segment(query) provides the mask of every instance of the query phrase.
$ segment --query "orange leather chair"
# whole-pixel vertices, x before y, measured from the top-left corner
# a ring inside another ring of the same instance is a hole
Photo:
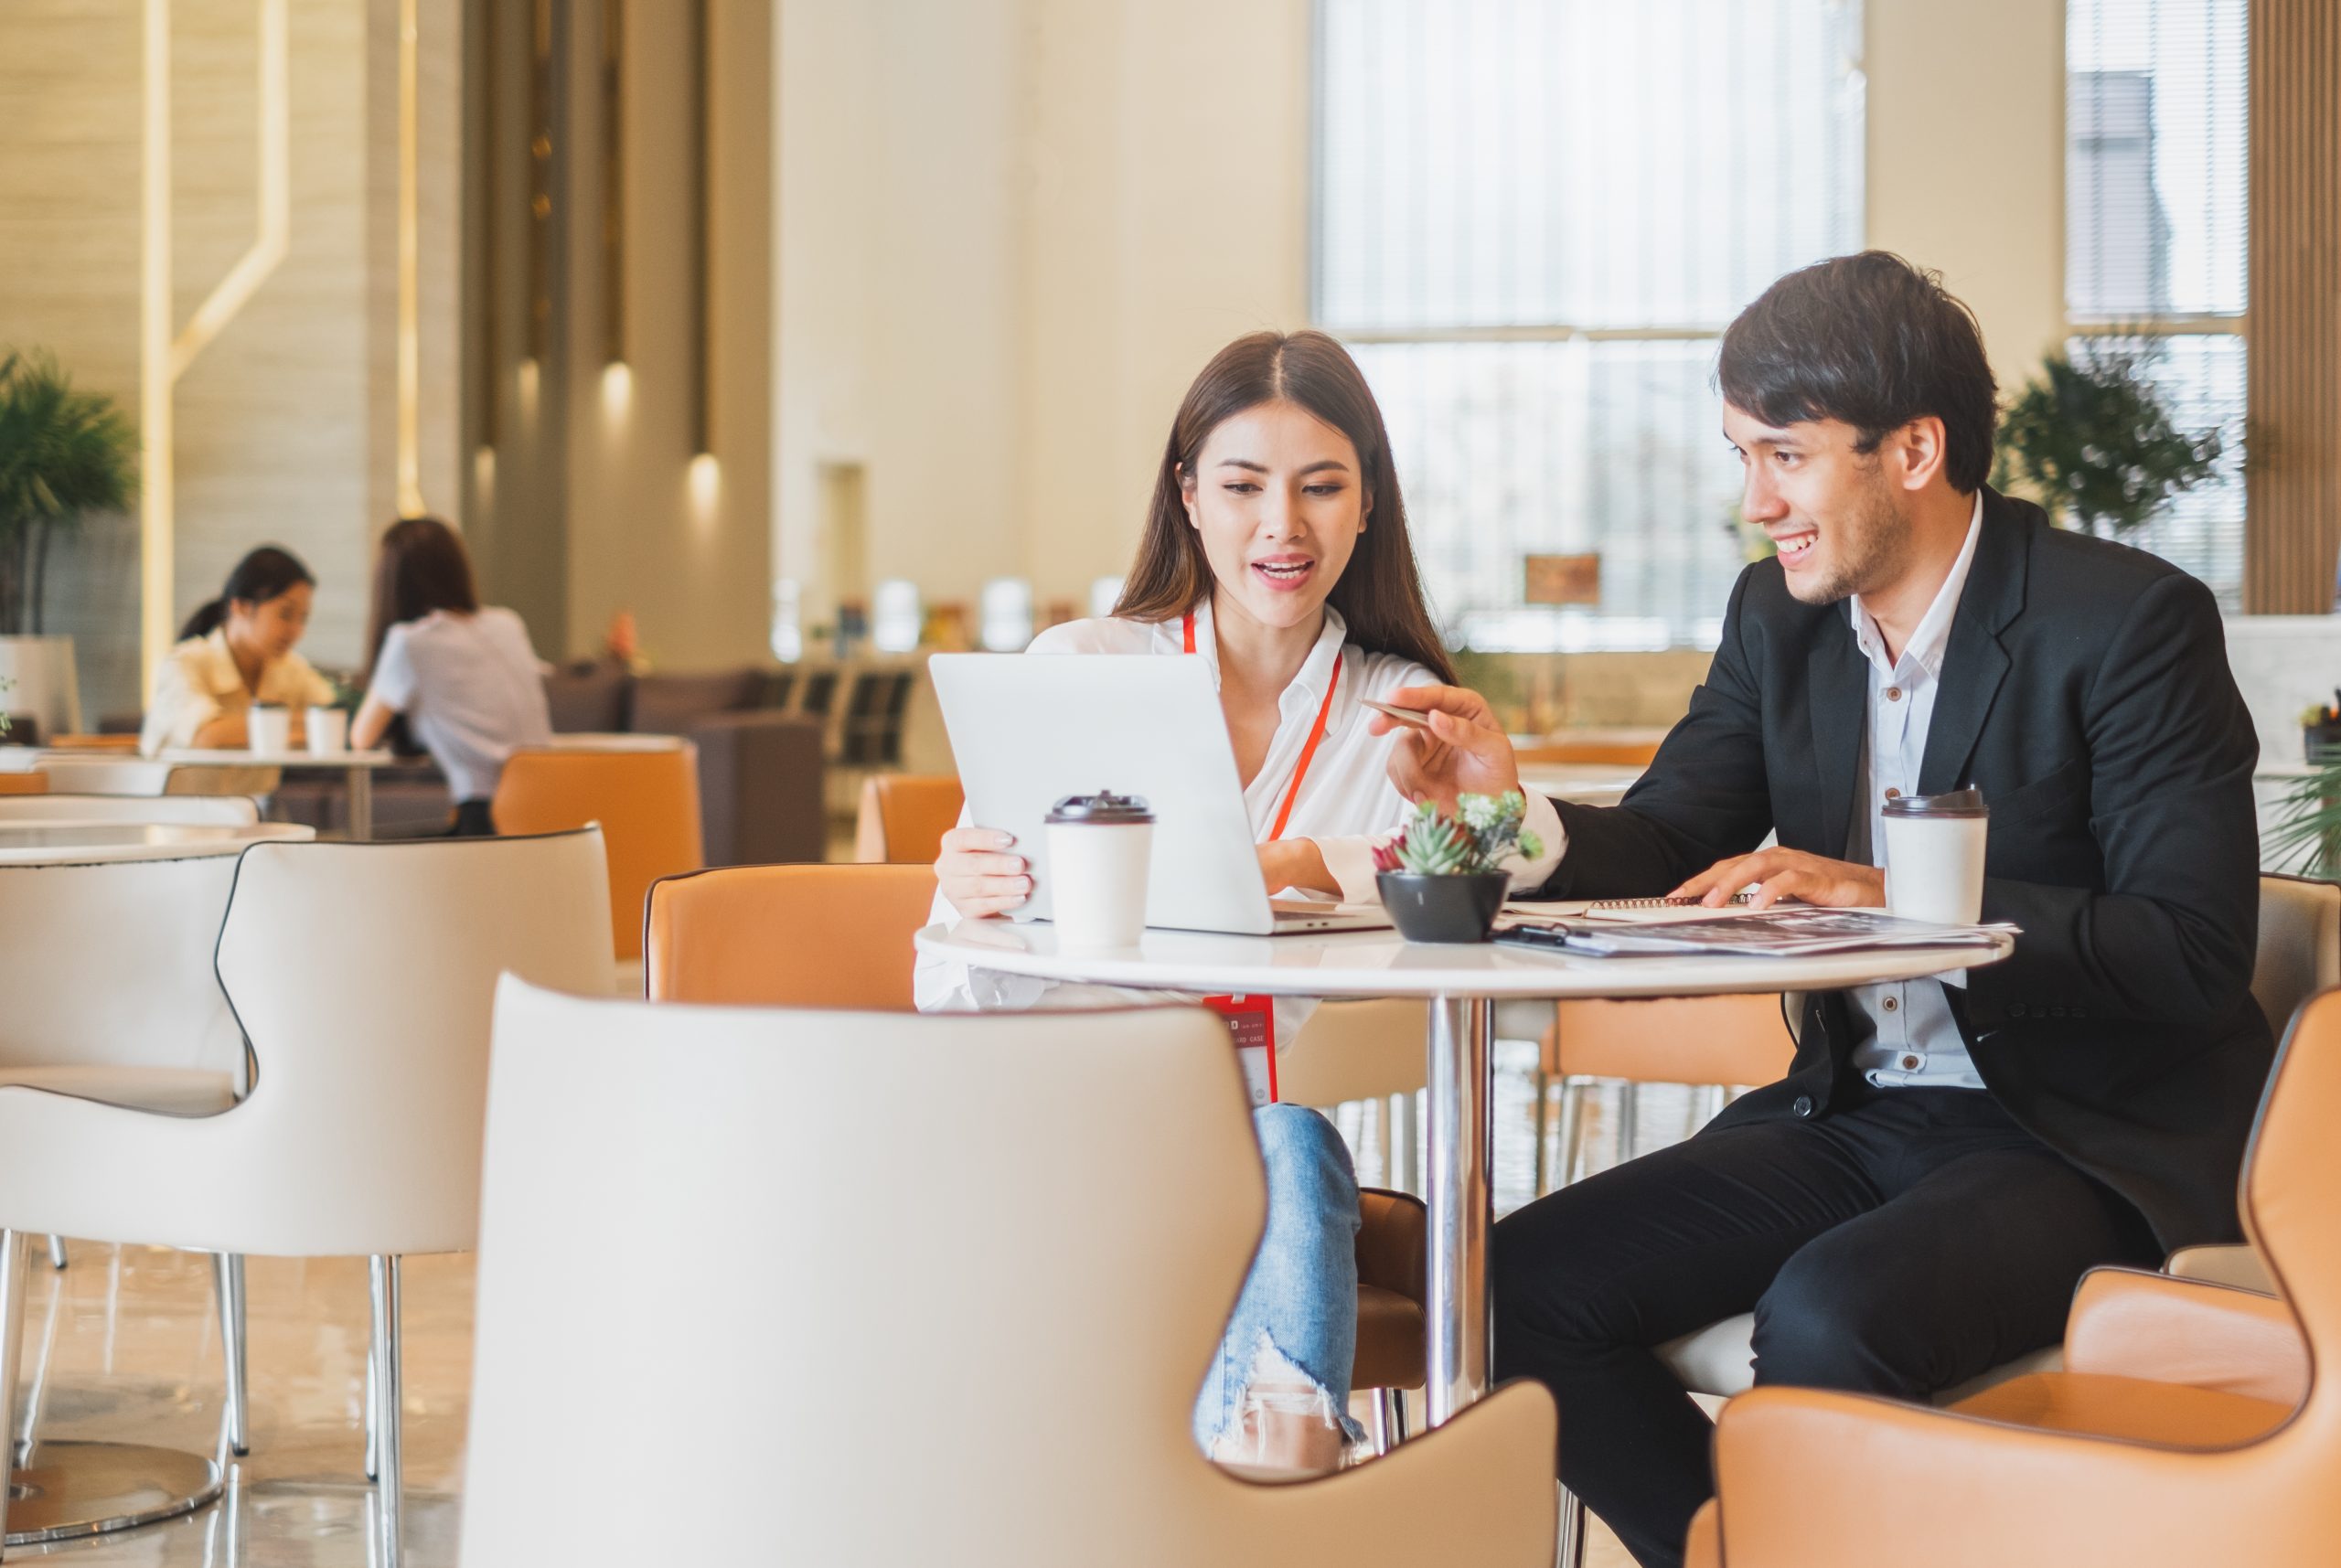
[[[2114,1563],[2129,1568],[2194,1568],[2201,1563],[2308,1564],[2333,1562],[2341,1532],[2341,1143],[2331,1133],[2341,1110],[2341,991],[2325,991],[2301,1008],[2276,1063],[2242,1175],[2241,1216],[2282,1298],[2135,1271],[2098,1270],[2084,1279],[2068,1322],[2064,1371],[2019,1378],[1944,1410],[1818,1391],[1758,1388],[1726,1405],[1716,1437],[1718,1497],[1693,1530],[1691,1563],[1703,1568],[1824,1568]]]
[[[15,773],[0,773],[0,795],[37,795],[48,793],[49,782],[45,773],[35,772]]]
[[[108,752],[135,755],[139,752],[140,738],[134,734],[69,733],[57,735],[44,743],[48,749],[95,752]]]
[[[615,957],[625,964],[641,957],[645,900],[650,885],[661,877],[698,869],[704,864],[695,748],[687,741],[671,747],[603,751],[567,747],[518,750],[508,760],[491,805],[499,833],[533,836],[601,824],[606,847]]]
[[[956,825],[964,803],[964,792],[957,776],[877,773],[865,779],[857,820],[855,860],[931,866],[939,855],[941,837]]]
[[[927,866],[786,865],[726,868],[662,878],[647,891],[646,992],[652,1001],[907,1011],[913,1008],[914,933],[927,923],[936,885]],[[1356,1245],[1361,1299],[1352,1386],[1380,1391],[1376,1435],[1382,1446],[1405,1437],[1404,1408],[1395,1391],[1422,1386],[1426,1377],[1427,1211],[1420,1199],[1369,1188],[1360,1193],[1363,1221]]]
[[[730,1005],[817,1007],[889,1011],[913,1011],[913,933],[926,923],[935,891],[935,878],[928,866],[793,864],[719,869],[662,878],[649,887],[645,957],[647,994],[650,999]]]
[[[1544,1035],[1537,1110],[1537,1191],[1576,1180],[1584,1138],[1580,1100],[1586,1079],[1620,1081],[1621,1155],[1630,1158],[1635,1151],[1636,1085],[1642,1083],[1682,1083],[1706,1088],[1705,1115],[1710,1117],[1723,1107],[1725,1086],[1763,1085],[1785,1073],[1796,1043],[1784,1020],[1781,997],[1775,995],[1731,995],[1646,1001],[1569,1000],[1556,1004],[1555,1022]],[[1549,1085],[1555,1081],[1562,1090],[1558,1139],[1548,1139]]]

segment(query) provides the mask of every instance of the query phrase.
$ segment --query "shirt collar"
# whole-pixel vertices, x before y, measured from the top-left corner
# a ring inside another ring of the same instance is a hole
[[[1308,707],[1311,714],[1322,699],[1341,659],[1346,640],[1346,623],[1340,612],[1328,603],[1320,635],[1299,670],[1279,698],[1279,715],[1288,715],[1297,704]],[[1216,689],[1220,676],[1211,601],[1209,595],[1193,610],[1196,654],[1205,659]],[[1183,623],[1175,620],[1164,625],[1173,649],[1183,649]]]
[[[1979,487],[1963,544],[1950,571],[1903,651],[1900,662],[1916,661],[1930,678],[1939,677],[1947,648],[1951,626],[1979,539],[1983,517],[1982,491]],[[1850,618],[1859,650],[1874,666],[1889,676],[1899,664],[1890,666],[1885,658],[1885,640],[1876,622],[1856,593],[1849,602]]]

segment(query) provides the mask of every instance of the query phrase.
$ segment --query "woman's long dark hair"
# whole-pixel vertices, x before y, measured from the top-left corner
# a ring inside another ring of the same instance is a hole
[[[1225,420],[1265,402],[1288,400],[1347,436],[1359,456],[1367,528],[1327,601],[1346,622],[1348,640],[1369,651],[1393,653],[1416,662],[1451,685],[1457,676],[1428,613],[1407,531],[1405,507],[1381,411],[1360,369],[1337,341],[1318,331],[1261,332],[1240,338],[1219,352],[1198,376],[1180,407],[1159,472],[1138,553],[1113,613],[1143,622],[1164,622],[1192,611],[1210,595],[1214,579],[1199,537],[1188,520],[1181,488],[1210,433]]]
[[[381,540],[372,586],[366,667],[369,677],[391,625],[418,620],[438,610],[474,613],[479,608],[471,566],[460,538],[447,523],[433,516],[401,517],[387,529]]]
[[[230,573],[219,596],[197,608],[179,630],[180,641],[207,636],[226,621],[230,603],[265,603],[301,585],[315,586],[315,578],[297,557],[280,547],[270,545],[256,548],[245,555]]]

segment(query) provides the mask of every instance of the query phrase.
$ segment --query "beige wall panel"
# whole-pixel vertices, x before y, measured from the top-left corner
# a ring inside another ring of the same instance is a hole
[[[373,409],[393,407],[395,359],[369,326],[369,302],[388,293],[395,327],[395,211],[369,177],[369,136],[387,122],[394,194],[396,105],[377,86],[397,79],[369,69],[369,48],[395,42],[395,0],[369,0],[369,7],[295,0],[288,7],[291,225],[285,258],[178,381],[176,407],[176,614],[210,596],[244,549],[272,540],[300,552],[322,581],[306,652],[321,663],[347,664],[360,656],[365,566],[388,462],[369,436]],[[134,415],[139,394],[141,10],[134,0],[12,0],[0,27],[0,342],[52,346],[81,381],[112,393]],[[174,297],[182,325],[252,242],[258,229],[258,6],[253,0],[173,0],[172,27]],[[134,526],[102,523],[59,563],[51,598],[59,628],[77,635],[90,715],[134,709],[140,701]],[[433,95],[451,101],[460,62],[450,24],[456,0],[421,0],[426,110],[423,361],[426,389],[454,357],[454,290],[453,216],[453,112],[431,110]],[[452,477],[454,400],[425,403],[426,460]]]
[[[2064,5],[2059,0],[1865,0],[1867,125],[1866,195],[1868,242],[1942,272],[1946,286],[1975,310],[2004,398],[2033,375],[2042,356],[2063,342]]]
[[[636,3],[625,6],[624,126],[624,370],[611,374],[604,258],[599,241],[604,174],[600,19],[585,8],[572,37],[574,80],[596,85],[575,95],[572,137],[572,334],[569,654],[595,652],[615,613],[635,613],[645,655],[664,669],[702,668],[764,657],[770,571],[768,465],[769,303],[768,22],[762,7],[738,0],[710,4],[714,75],[711,240],[711,400],[709,415],[718,476],[711,494],[693,488],[695,378],[700,373],[692,302],[696,69],[684,5]]]

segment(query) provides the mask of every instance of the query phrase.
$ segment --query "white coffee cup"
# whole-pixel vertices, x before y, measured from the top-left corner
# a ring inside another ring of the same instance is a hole
[[[1935,796],[1899,796],[1886,803],[1883,813],[1887,903],[1889,912],[1901,917],[1945,924],[1975,924],[1981,918],[1989,812],[1979,791],[1971,788]]]
[[[1096,949],[1136,944],[1144,929],[1153,816],[1145,800],[1102,792],[1094,795],[1067,797],[1055,803],[1046,819],[1048,869],[1053,918],[1060,949]]]
[[[348,713],[340,708],[312,706],[305,712],[305,742],[309,753],[320,755],[339,753],[347,749]]]
[[[288,708],[273,704],[253,704],[249,710],[247,725],[249,748],[255,752],[266,754],[282,754],[290,749],[291,713]]]

